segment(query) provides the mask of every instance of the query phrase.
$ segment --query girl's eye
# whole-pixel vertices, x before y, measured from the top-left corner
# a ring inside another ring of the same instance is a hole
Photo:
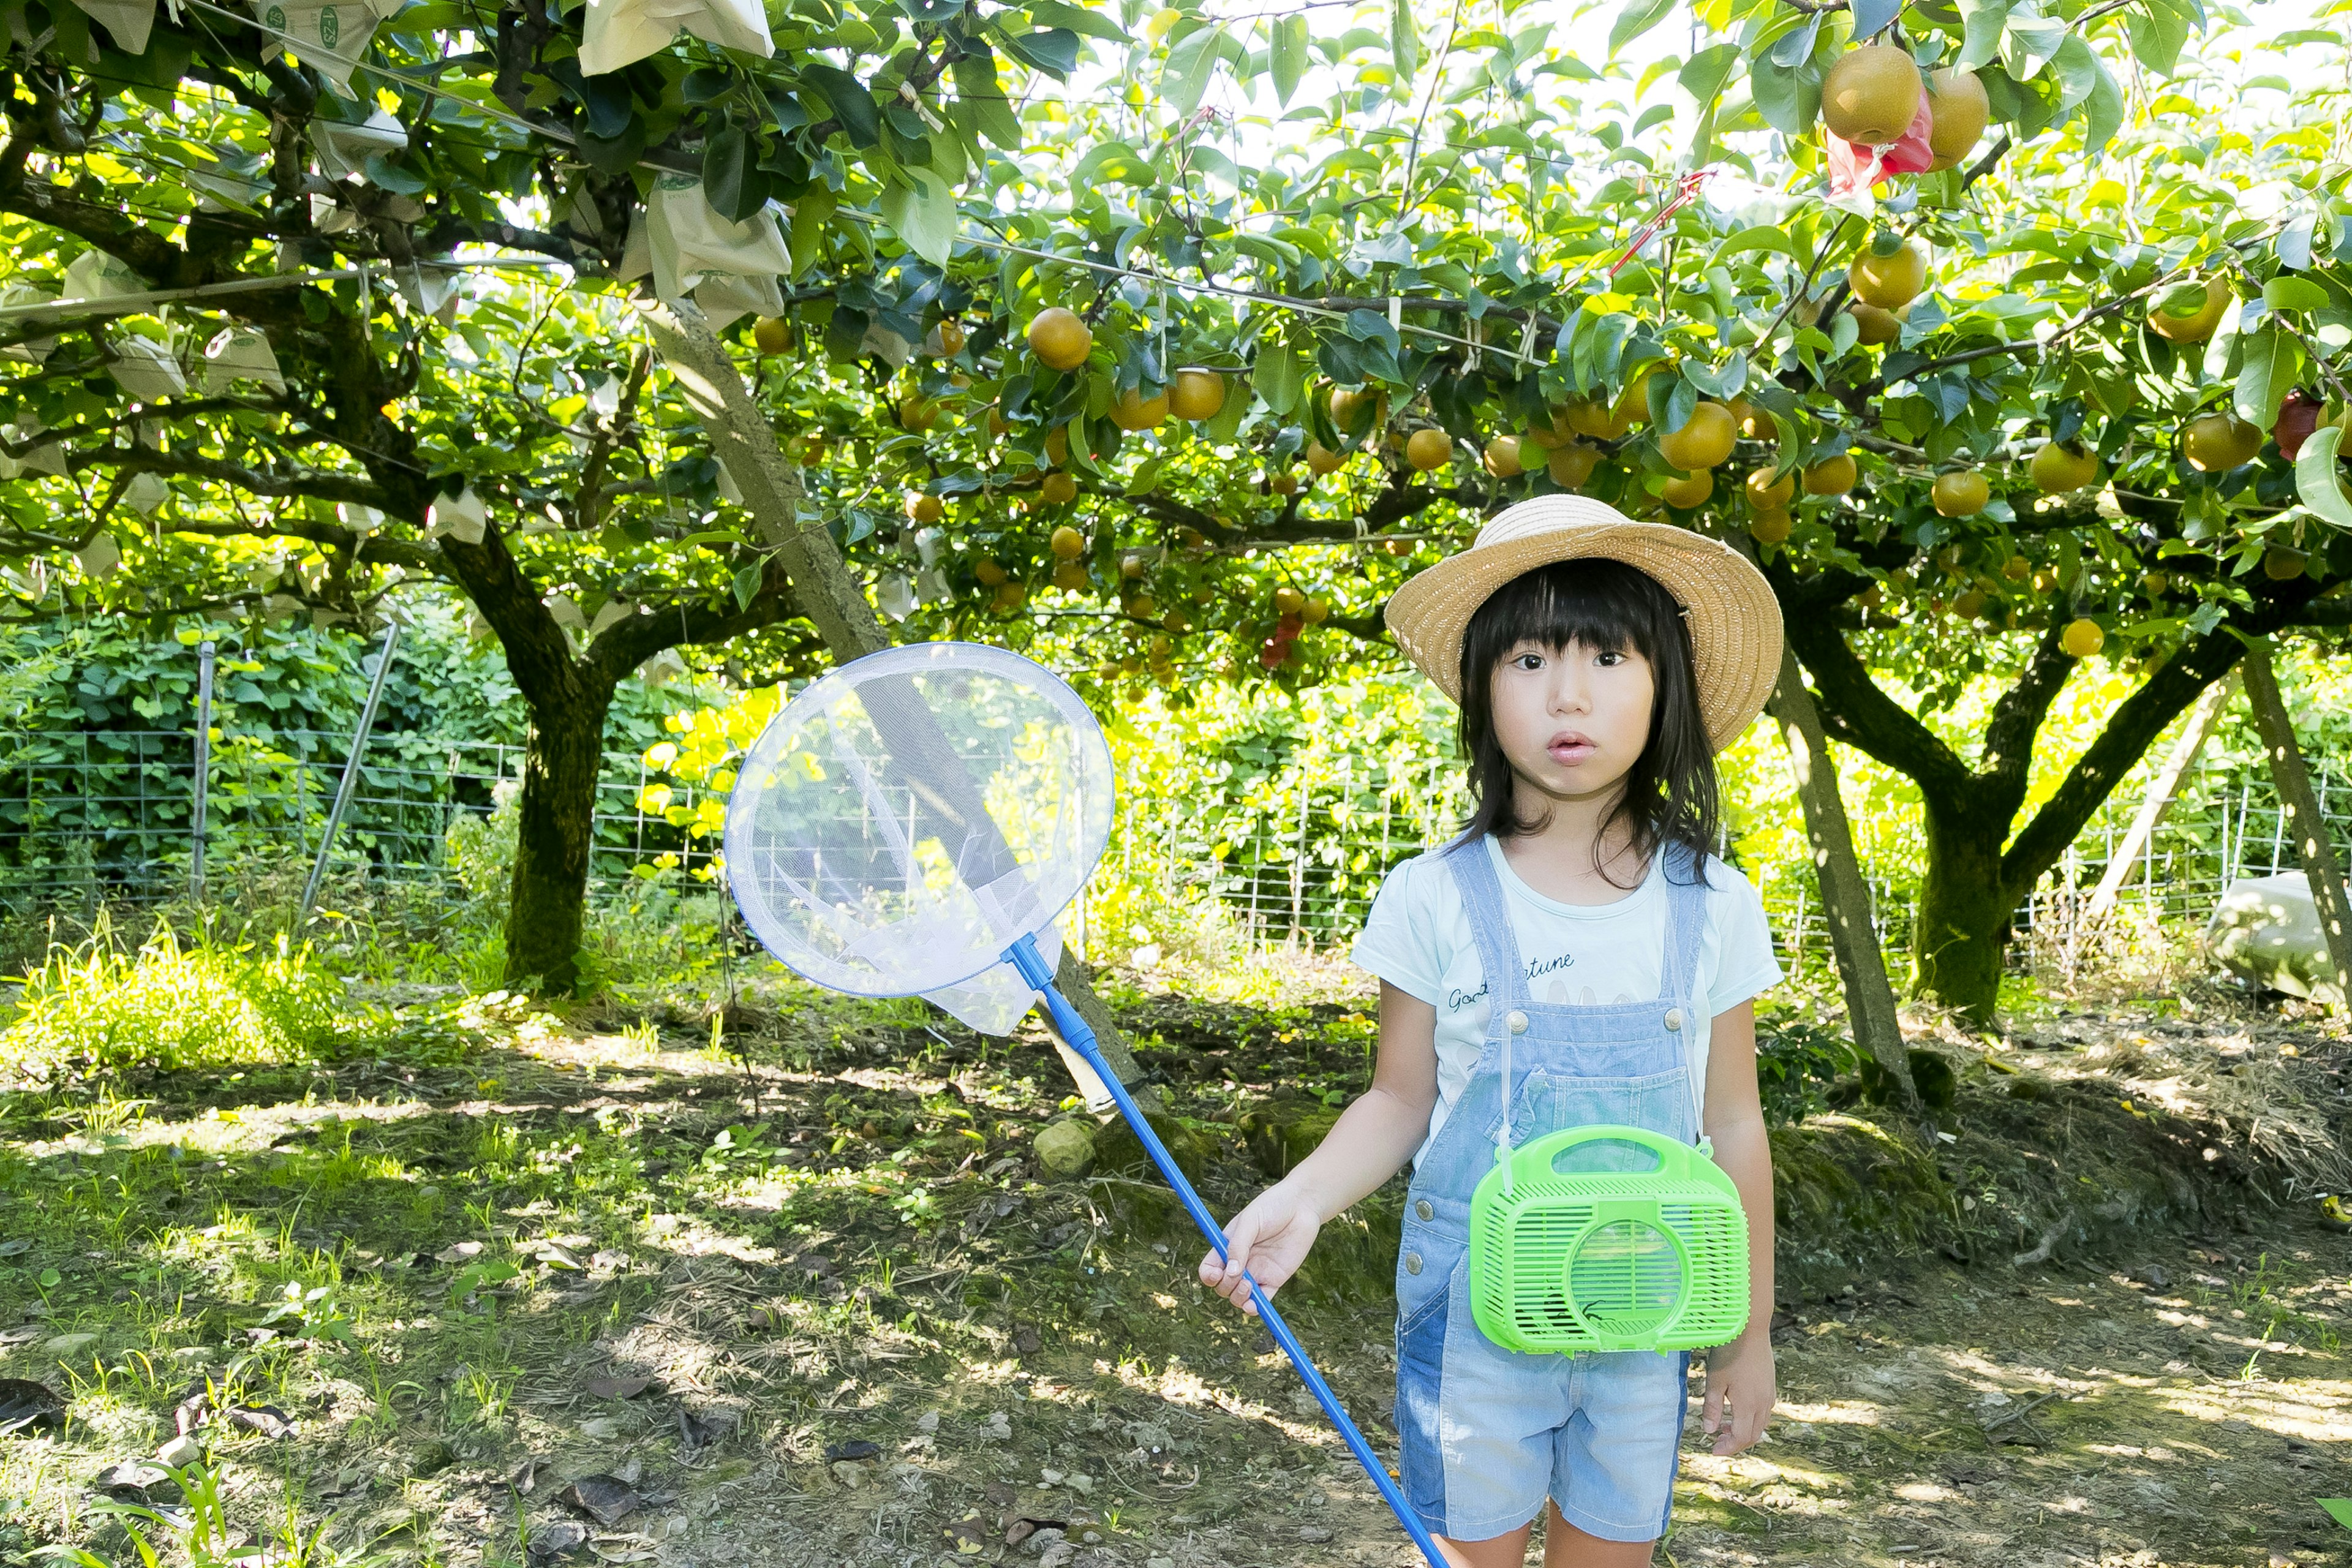
[[[1528,671],[1541,667],[1543,657],[1540,653],[1529,652],[1515,655],[1510,663],[1517,667]]]
[[[1624,655],[1619,651],[1611,650],[1602,652],[1596,657],[1603,668],[1612,668],[1623,662]]]

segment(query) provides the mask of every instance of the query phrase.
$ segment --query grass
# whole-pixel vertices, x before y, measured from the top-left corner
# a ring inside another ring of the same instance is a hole
[[[0,1438],[0,1563],[55,1548],[83,1567],[188,1562],[533,1564],[567,1540],[608,1560],[930,1563],[960,1555],[945,1532],[977,1519],[991,1560],[1013,1519],[1055,1519],[1103,1564],[1391,1561],[1397,1537],[1260,1334],[1234,1314],[1204,1309],[1190,1276],[1200,1246],[1164,1188],[1128,1175],[1047,1181],[1026,1156],[1030,1140],[1071,1100],[1043,1035],[981,1038],[908,1004],[855,1004],[761,973],[723,1014],[709,986],[717,958],[692,977],[562,1006],[399,976],[351,987],[324,1046],[111,1061],[102,1072],[27,1078],[0,1098],[0,1235],[31,1243],[0,1258],[0,1376],[42,1378],[68,1402],[64,1432]],[[1961,1097],[1932,1149],[1858,1109],[1780,1129],[1784,1446],[1727,1461],[1688,1455],[1674,1561],[1895,1561],[1942,1492],[1971,1499],[1966,1529],[2069,1551],[2075,1520],[2171,1531],[2151,1563],[2238,1565],[2249,1531],[2296,1548],[2297,1510],[2322,1485],[2262,1445],[2335,1445],[2328,1393],[2346,1378],[2343,1249],[2221,1094],[2262,1083],[2325,1133],[2345,1047],[2323,1030],[2189,993],[2169,1018],[2061,1011],[2048,998],[2005,1045],[1922,1027],[1915,1042],[1955,1061]],[[1225,1214],[1260,1185],[1236,1124],[1280,1094],[1339,1102],[1365,1086],[1373,1024],[1362,992],[1284,1005],[1178,994],[1145,976],[1106,973],[1102,991],[1205,1152],[1203,1192]],[[1395,1184],[1332,1225],[1283,1308],[1379,1444],[1389,1446],[1388,1285],[1399,1196]],[[196,1462],[141,1493],[93,1489],[90,1478],[173,1439],[190,1408]],[[2161,1510],[2131,1489],[2175,1483],[2147,1450],[2195,1445],[2229,1491]],[[607,1526],[560,1500],[573,1480],[623,1474],[644,1505]],[[2021,1448],[1970,1412],[1993,1394],[2024,1404],[2057,1387]],[[1951,1563],[2011,1563],[2022,1549],[1957,1541]],[[142,961],[119,954],[104,975],[141,994]],[[826,1447],[862,1439],[877,1458],[828,1461]],[[2035,1514],[2045,1500],[2079,1494],[2089,1513]],[[2011,1263],[2064,1219],[2045,1261]]]

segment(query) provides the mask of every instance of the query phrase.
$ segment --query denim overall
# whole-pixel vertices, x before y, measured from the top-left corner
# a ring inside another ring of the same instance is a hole
[[[1469,1081],[1420,1163],[1410,1185],[1397,1279],[1398,1426],[1402,1439],[1401,1479],[1408,1500],[1433,1532],[1464,1542],[1489,1540],[1531,1521],[1549,1494],[1571,1525],[1602,1539],[1640,1542],[1662,1536],[1668,1519],[1685,1412],[1687,1351],[1522,1354],[1489,1342],[1474,1322],[1467,1289],[1467,1226],[1473,1191],[1496,1160],[1505,1070],[1512,1076],[1512,1147],[1560,1130],[1599,1123],[1629,1124],[1693,1143],[1698,1136],[1685,1034],[1696,963],[1705,930],[1706,889],[1683,847],[1665,849],[1666,936],[1659,994],[1648,1002],[1585,1005],[1537,1002],[1529,993],[1502,888],[1483,835],[1443,851],[1470,918],[1490,1003],[1485,1044]]]

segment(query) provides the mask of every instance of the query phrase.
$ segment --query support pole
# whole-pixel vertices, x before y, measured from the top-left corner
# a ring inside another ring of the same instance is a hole
[[[2110,911],[2134,862],[2152,841],[2153,832],[2185,773],[2194,763],[2238,679],[2235,670],[2207,688],[2192,711],[2188,724],[2149,789],[2122,841],[2111,847],[2106,868],[2081,914],[2080,924],[2094,925]]]
[[[321,842],[306,886],[296,926],[298,932],[309,924],[328,868],[338,832],[360,775],[364,752],[401,634],[401,624],[396,617],[389,617],[387,629],[355,729],[338,790],[323,829]]]
[[[1869,889],[1860,867],[1826,735],[1794,654],[1783,642],[1780,678],[1767,709],[1780,727],[1797,784],[1820,890],[1822,913],[1840,977],[1857,1047],[1872,1058],[1895,1085],[1907,1110],[1919,1107],[1895,1001],[1874,927]]]
[[[2267,753],[2273,780],[2281,802],[2282,820],[2305,872],[2335,975],[2335,1005],[2352,1006],[2352,910],[2348,910],[2346,887],[2289,714],[2277,683],[2267,638],[2251,638],[2242,663],[2243,683]]]
[[[199,676],[194,751],[194,756],[191,821],[190,903],[200,906],[205,896],[209,763],[209,734],[217,645],[208,638],[198,645]]]
[[[772,423],[754,400],[730,355],[700,311],[688,302],[635,300],[650,331],[656,351],[710,439],[714,453],[743,497],[755,527],[790,577],[795,607],[814,624],[837,664],[894,646],[861,584],[848,568],[822,518],[803,516],[803,489],[798,466],[784,455]],[[1120,1082],[1157,1103],[1157,1089],[1142,1084],[1143,1072],[1089,983],[1071,945],[1064,943],[1055,978],[1055,985],[1096,1036],[1097,1048]],[[1098,1113],[1116,1103],[1096,1069],[1049,1015],[1047,1029],[1089,1109]]]

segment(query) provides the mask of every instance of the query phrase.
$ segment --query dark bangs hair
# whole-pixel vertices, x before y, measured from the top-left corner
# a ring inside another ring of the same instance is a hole
[[[1515,646],[1529,640],[1557,654],[1573,643],[1593,649],[1639,653],[1654,670],[1654,696],[1647,745],[1622,783],[1622,794],[1603,824],[1603,836],[1622,820],[1644,864],[1667,843],[1692,849],[1699,877],[1718,834],[1719,797],[1713,752],[1702,720],[1687,625],[1673,595],[1647,573],[1613,559],[1589,557],[1554,563],[1528,571],[1501,586],[1473,614],[1461,649],[1459,736],[1475,805],[1462,832],[1507,837],[1539,832],[1549,817],[1523,821],[1513,807],[1515,774],[1494,731],[1492,692],[1494,673]]]

